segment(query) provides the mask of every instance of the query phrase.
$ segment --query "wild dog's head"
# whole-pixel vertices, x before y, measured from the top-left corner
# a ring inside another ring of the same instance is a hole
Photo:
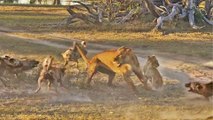
[[[62,52],[62,56],[66,62],[67,60],[72,61],[77,61],[80,57],[81,59],[81,57],[76,47],[78,44],[78,46],[86,56],[87,52],[87,49],[86,51],[87,43],[84,41],[79,42],[81,43],[75,42],[73,42],[73,46],[71,47],[63,53]]]
[[[49,69],[51,66],[54,58],[51,56],[49,56],[45,58],[42,64],[43,69],[49,70]]]
[[[197,93],[201,95],[202,95],[207,98],[213,95],[213,81],[209,83],[192,82],[187,83],[186,82],[185,87],[189,88],[188,91],[190,92]]]
[[[7,55],[2,56],[0,57],[1,63],[2,65],[14,68],[21,67],[22,65],[21,61],[18,59],[11,57]]]
[[[195,92],[200,90],[201,88],[202,90],[202,87],[199,82],[188,82],[190,83],[186,83],[185,86],[185,87],[189,88],[188,91],[191,92]]]

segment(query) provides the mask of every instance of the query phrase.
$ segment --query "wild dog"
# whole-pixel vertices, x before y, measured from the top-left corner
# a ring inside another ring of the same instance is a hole
[[[14,74],[16,77],[17,79],[18,74],[23,72],[26,71],[27,71],[35,67],[37,67],[37,66],[39,63],[40,62],[35,60],[29,59],[19,59],[15,58],[5,55],[3,56],[1,56],[0,59],[0,75],[3,76],[4,76],[5,71],[6,72],[12,74]],[[5,86],[6,86],[5,82],[4,84],[2,78],[1,80],[4,85]]]
[[[92,78],[97,72],[101,72],[106,74],[109,76],[108,79],[108,85],[111,86],[112,84],[112,82],[115,76],[115,74],[121,74],[126,82],[127,82],[129,86],[133,89],[135,93],[139,93],[138,92],[130,76],[132,72],[133,71],[137,76],[142,83],[143,83],[143,75],[141,70],[139,66],[139,63],[136,56],[135,57],[134,53],[129,51],[129,58],[133,57],[135,59],[134,62],[130,60],[128,62],[128,58],[127,57],[124,61],[124,63],[120,64],[115,61],[116,57],[120,56],[119,55],[123,55],[122,53],[127,51],[130,48],[122,47],[121,47],[117,49],[108,50],[97,54],[94,56],[89,60],[86,56],[82,51],[78,44],[76,44],[76,47],[81,56],[87,64],[87,72],[88,76],[87,81],[87,85],[90,85]],[[126,57],[122,56],[121,57],[125,58]]]
[[[61,53],[62,56],[64,60],[64,65],[66,66],[70,60],[71,61],[76,62],[78,66],[78,59],[82,58],[81,57],[79,53],[77,52],[76,43],[77,42],[73,42],[73,46],[71,47],[63,53]],[[87,49],[86,51],[87,43],[85,41],[81,41],[81,44],[80,42],[79,46],[82,50],[85,55],[87,54]]]
[[[41,87],[41,83],[45,81],[49,82],[47,84],[48,90],[50,90],[51,86],[54,82],[59,83],[60,87],[63,87],[62,80],[63,77],[65,73],[65,68],[64,66],[54,65],[53,66],[53,62],[52,64],[54,58],[51,56],[45,58],[42,65],[42,69],[39,76],[38,81],[38,86],[36,90],[35,89],[35,93],[38,93],[40,91]],[[55,88],[56,90],[57,93],[57,88]]]
[[[209,100],[209,97],[213,96],[213,81],[212,81],[208,83],[193,82],[190,82],[185,84],[185,88],[186,87],[190,89],[187,91],[199,94],[203,96],[208,100]]]

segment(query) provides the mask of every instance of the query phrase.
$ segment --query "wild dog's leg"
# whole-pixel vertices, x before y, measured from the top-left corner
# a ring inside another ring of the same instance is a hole
[[[64,65],[65,67],[68,63],[68,60],[65,60]]]
[[[50,91],[51,85],[52,84],[50,80],[48,78],[48,85],[47,83],[48,87],[49,92]]]
[[[43,82],[44,78],[43,76],[40,76],[38,80],[38,87],[35,92],[36,93],[38,93],[40,91],[41,87],[41,83]]]
[[[58,89],[57,88],[58,84],[57,83],[58,83],[58,79],[53,79],[55,80],[51,82],[55,82],[55,84],[53,85],[55,89],[56,95],[58,93]]]
[[[14,75],[17,80],[18,78],[18,74],[16,72]]]
[[[112,86],[113,85],[112,82],[115,76],[115,73],[113,72],[109,74],[108,79],[108,86]]]
[[[80,76],[80,71],[79,66],[79,62],[77,60],[76,65],[76,67],[78,71],[77,76],[76,74],[77,80],[78,80]]]
[[[4,86],[4,87],[8,87],[2,78],[0,76],[0,79],[2,83]]]

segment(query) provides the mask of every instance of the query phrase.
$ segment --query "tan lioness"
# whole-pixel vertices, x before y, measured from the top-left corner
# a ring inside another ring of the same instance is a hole
[[[60,86],[63,87],[62,80],[63,77],[65,73],[65,67],[57,65],[54,65],[52,64],[53,58],[54,57],[50,56],[46,58],[45,58],[43,63],[42,65],[42,69],[39,76],[38,81],[38,87],[35,92],[36,93],[40,91],[41,87],[41,83],[47,80],[48,84],[48,89],[49,91],[51,86],[54,82],[59,83]],[[57,93],[57,89],[56,87],[56,91]]]
[[[154,55],[152,56],[148,56],[148,59],[146,63],[143,68],[144,76],[147,82],[151,82],[151,85],[152,89],[157,89],[162,87],[163,83],[162,77],[157,68],[159,65],[159,63],[156,57]]]
[[[116,73],[122,75],[124,79],[133,90],[137,93],[139,91],[137,91],[133,82],[130,77],[132,71],[135,72],[135,73],[141,82],[143,83],[143,76],[139,66],[137,71],[135,67],[139,65],[139,63],[136,58],[135,61],[136,63],[125,61],[124,63],[120,64],[115,60],[119,55],[123,55],[123,51],[124,52],[130,48],[122,47],[121,47],[117,49],[108,50],[97,54],[94,56],[89,60],[82,51],[78,44],[76,44],[76,47],[81,56],[85,61],[87,64],[87,70],[88,76],[87,83],[89,86],[92,79],[92,78],[97,72],[101,72],[106,74],[109,76],[108,85],[112,86],[112,81],[114,78]]]

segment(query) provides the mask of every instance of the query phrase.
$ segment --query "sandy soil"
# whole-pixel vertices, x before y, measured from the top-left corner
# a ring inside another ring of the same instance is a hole
[[[107,75],[99,74],[94,77],[91,88],[85,88],[81,86],[85,80],[85,76],[81,76],[81,78],[77,81],[75,75],[66,75],[64,82],[68,90],[59,90],[59,94],[55,94],[54,90],[48,91],[44,88],[40,94],[33,94],[33,92],[36,88],[36,82],[37,78],[34,74],[33,80],[31,73],[23,76],[24,81],[16,80],[10,80],[11,88],[0,87],[0,106],[26,105],[35,106],[57,104],[70,105],[79,104],[83,106],[86,104],[99,105],[112,105],[113,107],[105,108],[110,110],[109,114],[117,113],[112,109],[122,112],[122,110],[118,110],[118,106],[123,106],[128,105],[127,111],[121,115],[128,119],[143,119],[137,116],[139,111],[136,111],[137,115],[131,112],[138,106],[142,106],[143,112],[145,106],[148,105],[147,111],[154,105],[154,107],[159,115],[156,115],[158,119],[204,119],[213,116],[212,101],[207,101],[201,96],[190,93],[184,88],[184,84],[189,81],[203,81],[207,82],[213,80],[213,71],[211,61],[207,61],[202,59],[184,56],[178,56],[166,53],[162,53],[152,50],[145,50],[141,51],[140,49],[134,48],[134,50],[137,54],[141,65],[144,65],[147,55],[151,55],[155,54],[159,60],[160,65],[159,70],[163,76],[164,82],[164,87],[158,91],[147,91],[142,88],[141,84],[134,75],[132,77],[141,95],[135,95],[129,88],[119,75],[114,81],[115,87],[109,87],[106,85],[107,79]],[[12,38],[20,38],[24,41],[30,42],[33,44],[40,44],[57,48],[65,49],[69,47],[69,45],[64,45],[54,42],[18,36],[13,34],[4,28],[0,28],[0,35],[6,35]],[[116,46],[105,45],[89,43],[88,47],[90,56],[93,54],[109,48],[115,48]],[[198,107],[200,111],[196,113],[186,112],[182,113],[180,108],[197,109]],[[149,119],[157,119],[150,116],[155,114],[148,114],[152,115],[144,118]],[[179,106],[176,108],[171,108],[171,106]],[[0,119],[4,117],[4,115],[0,115]],[[161,106],[159,109],[155,106]],[[122,117],[117,117],[118,119],[122,119]],[[167,106],[169,108],[162,109]],[[201,110],[201,106],[205,106]],[[116,116],[111,117],[116,119]],[[69,40],[69,41],[71,45],[71,40]],[[117,104],[117,108],[114,108]]]

